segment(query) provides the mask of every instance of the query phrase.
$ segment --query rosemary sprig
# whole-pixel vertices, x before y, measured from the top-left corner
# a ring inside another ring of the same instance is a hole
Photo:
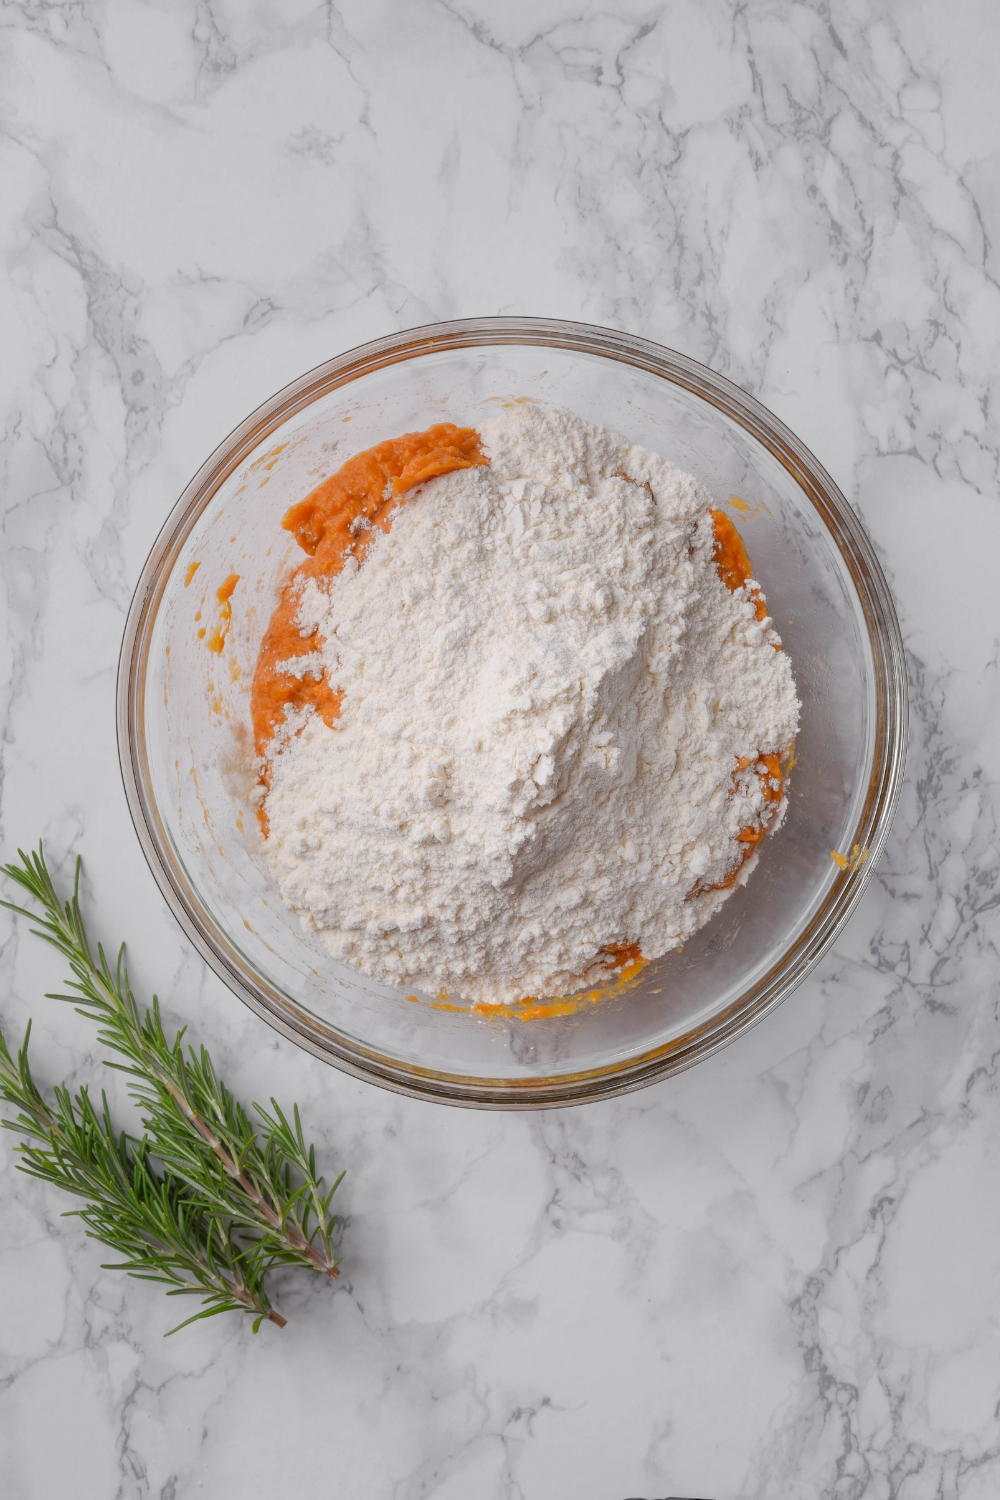
[[[28,1061],[30,1022],[16,1062],[0,1033],[0,1095],[19,1109],[17,1117],[2,1124],[28,1138],[19,1149],[21,1170],[87,1200],[87,1207],[67,1212],[82,1219],[90,1235],[127,1257],[107,1269],[124,1269],[137,1278],[167,1283],[170,1295],[200,1293],[207,1306],[177,1327],[228,1310],[248,1312],[255,1316],[254,1332],[264,1318],[284,1327],[285,1319],[273,1310],[263,1286],[264,1266],[234,1241],[224,1222],[206,1213],[176,1176],[158,1174],[150,1158],[149,1142],[114,1133],[105,1095],[99,1115],[84,1087],[74,1097],[65,1086],[55,1088],[55,1108],[44,1101],[32,1078]]]
[[[20,1108],[19,1120],[2,1123],[42,1143],[24,1148],[24,1169],[90,1200],[86,1209],[77,1210],[94,1236],[124,1253],[122,1267],[132,1274],[173,1282],[172,1292],[201,1292],[208,1305],[196,1318],[238,1307],[255,1315],[254,1331],[264,1318],[283,1325],[264,1294],[264,1277],[276,1264],[301,1265],[332,1278],[339,1274],[331,1240],[337,1218],[328,1211],[342,1173],[325,1193],[312,1148],[305,1143],[297,1105],[290,1121],[272,1097],[270,1111],[255,1103],[257,1125],[216,1074],[206,1049],[183,1048],[184,1029],[168,1042],[156,996],[149,1009],[140,1008],[131,990],[122,945],[113,971],[100,944],[93,955],[79,905],[79,858],[71,901],[60,902],[40,847],[2,870],[41,905],[41,915],[0,901],[37,924],[32,930],[64,955],[73,971],[72,994],[51,996],[74,1004],[79,1013],[98,1023],[98,1037],[118,1058],[107,1063],[127,1074],[147,1134],[140,1140],[113,1133],[106,1102],[98,1115],[84,1089],[74,1098],[65,1087],[56,1090],[55,1110],[46,1105],[32,1080],[27,1060],[27,1035],[16,1065],[0,1035],[0,1095]]]

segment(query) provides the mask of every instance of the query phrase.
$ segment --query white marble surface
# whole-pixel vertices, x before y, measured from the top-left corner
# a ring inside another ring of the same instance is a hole
[[[294,1276],[280,1290],[284,1332],[220,1318],[164,1342],[177,1303],[111,1272],[56,1196],[12,1170],[11,1136],[0,1143],[0,1488],[6,1500],[314,1494],[384,1500],[588,1500],[694,1495],[724,1500],[985,1500],[1000,1493],[1000,1116],[998,1104],[998,661],[1000,245],[1000,16],[993,0],[614,0],[582,8],[567,0],[8,0],[0,7],[3,509],[2,851],[44,835],[54,856],[82,849],[106,938],[129,937],[136,975],[208,1041],[240,1093],[299,1098],[326,1160],[344,1165],[345,1277],[336,1291]],[[237,420],[283,383],[333,353],[388,330],[442,317],[510,311],[576,317],[643,333],[709,363],[764,400],[806,440],[860,509],[892,579],[911,657],[912,735],[906,792],[889,849],[849,930],[781,1011],[716,1060],[631,1098],[574,1111],[506,1118],[411,1103],[338,1075],[276,1038],[219,985],[182,941],[141,859],[120,788],[112,718],[117,650],[133,582],[163,517],[194,468]],[[96,1055],[87,1025],[42,996],[61,970],[22,929],[4,928],[0,1017],[13,1038],[33,1014],[39,1077],[90,1078]]]

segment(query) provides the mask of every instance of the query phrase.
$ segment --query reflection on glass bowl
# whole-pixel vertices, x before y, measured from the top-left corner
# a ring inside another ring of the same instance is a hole
[[[907,713],[901,636],[888,589],[865,532],[829,477],[786,427],[732,384],[684,357],[622,333],[552,320],[499,318],[439,324],[388,337],[331,360],[278,393],[231,434],[196,475],[171,513],[143,570],[126,627],[118,689],[119,748],[128,800],[143,849],[171,908],[204,957],[240,998],[286,1036],[337,1067],[409,1094],[478,1107],[531,1108],[579,1102],[633,1089],[689,1066],[735,1038],[782,1000],[830,945],[862,892],[888,831],[902,773]],[[720,498],[739,496],[741,529],[794,669],[803,709],[787,814],[781,828],[765,840],[754,876],[689,943],[622,980],[539,1015],[529,1006],[488,1016],[385,987],[339,964],[282,903],[266,871],[253,807],[248,695],[257,649],[282,583],[301,554],[280,523],[286,509],[352,454],[391,436],[446,420],[475,427],[496,400],[521,396],[567,408],[669,459]],[[236,573],[244,585],[230,600],[217,597],[219,587]],[[225,652],[206,650],[212,632],[225,629]]]

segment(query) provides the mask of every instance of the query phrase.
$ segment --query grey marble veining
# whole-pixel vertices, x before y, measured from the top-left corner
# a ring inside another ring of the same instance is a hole
[[[334,1290],[293,1275],[279,1289],[284,1332],[219,1319],[163,1341],[178,1304],[109,1271],[57,1196],[13,1171],[10,1135],[0,1143],[0,1489],[11,1500],[155,1500],[291,1493],[407,1500],[606,1500],[684,1494],[727,1500],[986,1500],[1000,1492],[1000,1111],[997,1088],[1000,628],[997,610],[1000,298],[1000,16],[991,0],[663,0],[584,7],[558,0],[353,0],[339,5],[301,0],[10,0],[0,8],[0,350],[3,473],[2,851],[44,836],[55,859],[82,849],[103,936],[128,936],[136,981],[197,1027],[242,1095],[298,1099],[329,1163],[346,1166],[343,1284]],[[860,510],[891,578],[910,654],[912,717],[906,792],[888,849],[861,907],[827,959],[780,1011],[717,1059],[639,1095],[571,1112],[499,1118],[405,1101],[335,1074],[269,1033],[219,985],[182,941],[141,859],[121,793],[112,722],[117,651],[131,590],[149,546],[184,482],[230,427],[276,388],[322,359],[377,334],[437,318],[509,311],[579,318],[639,332],[703,360],[761,398],[809,444]],[[38,1077],[86,1081],[97,1065],[87,1024],[43,997],[62,971],[21,926],[4,925],[0,1019],[13,1039],[31,1014]]]

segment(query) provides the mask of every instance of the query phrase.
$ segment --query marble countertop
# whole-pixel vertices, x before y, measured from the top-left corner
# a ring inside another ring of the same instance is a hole
[[[378,1500],[609,1500],[685,1494],[724,1500],[985,1500],[1000,1493],[1000,1109],[997,1102],[1000,712],[997,596],[1000,300],[1000,18],[992,1],[609,0],[598,9],[556,0],[73,0],[4,6],[0,121],[3,485],[2,851],[44,838],[57,865],[84,853],[88,901],[105,940],[129,939],[136,986],[197,1027],[241,1096],[298,1099],[325,1160],[344,1167],[344,1278],[336,1290],[296,1275],[281,1286],[284,1331],[222,1317],[163,1340],[177,1313],[159,1289],[112,1273],[57,1194],[13,1171],[13,1136],[0,1140],[0,1489],[7,1500],[333,1495]],[[851,924],[811,978],[756,1031],[693,1071],[633,1096],[576,1110],[503,1117],[414,1103],[334,1073],[273,1034],[224,989],[182,939],[145,866],[124,803],[113,731],[117,651],[133,585],[160,523],[192,472],[232,425],[281,385],[332,354],[387,331],[441,318],[503,311],[578,318],[643,334],[706,362],[764,401],[810,445],[862,514],[894,588],[910,657],[911,739],[905,792],[887,852]],[[37,1077],[88,1081],[98,1068],[92,1029],[43,995],[62,980],[61,964],[20,926],[4,923],[0,1019],[13,1042],[31,1014]]]

